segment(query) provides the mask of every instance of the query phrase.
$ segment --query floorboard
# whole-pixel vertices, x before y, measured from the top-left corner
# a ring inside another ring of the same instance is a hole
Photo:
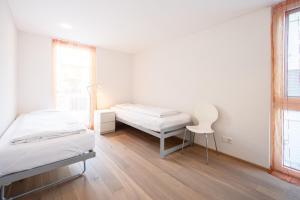
[[[213,152],[209,152],[209,164],[207,165],[205,161],[205,150],[201,147],[196,145],[188,147],[181,151],[174,153],[162,160],[159,156],[159,140],[156,138],[140,131],[129,127],[122,127],[115,133],[96,136],[96,158],[87,161],[87,170],[85,175],[75,180],[50,189],[32,194],[22,198],[24,200],[34,199],[45,200],[53,199],[58,200],[116,199],[120,200],[124,199],[133,200],[143,199],[148,200],[154,199],[173,200],[189,199],[232,200],[255,200],[260,199],[265,200],[269,199],[280,200],[300,200],[300,187],[283,181],[269,174],[265,171],[252,165],[227,156]],[[9,195],[15,194],[35,187],[41,184],[46,183],[59,177],[75,173],[80,170],[81,164],[75,164],[68,167],[63,168],[14,183],[8,190]],[[172,145],[179,142],[178,139],[170,139],[167,145]]]

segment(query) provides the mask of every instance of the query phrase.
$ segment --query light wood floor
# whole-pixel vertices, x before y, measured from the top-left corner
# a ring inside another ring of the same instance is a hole
[[[109,134],[102,136],[97,135],[96,140],[96,158],[92,159],[87,162],[87,171],[85,175],[75,180],[48,190],[32,194],[22,199],[42,199],[73,200],[80,199],[84,200],[93,199],[128,199],[132,200],[137,199],[161,199],[165,200],[172,199],[185,199],[189,200],[198,199],[242,200],[255,199],[280,199],[284,200],[295,199],[300,200],[300,187],[282,181],[270,175],[266,172],[251,165],[223,155],[217,155],[213,152],[210,152],[210,158],[208,166],[205,163],[205,153],[204,149],[196,145],[187,148],[183,151],[174,153],[165,159],[160,159],[159,154],[159,140],[153,137],[134,129],[128,127],[124,127],[115,133]],[[53,172],[27,179],[14,184],[8,192],[12,194],[26,190],[55,178],[77,172],[81,165],[77,164],[70,167],[57,170]]]

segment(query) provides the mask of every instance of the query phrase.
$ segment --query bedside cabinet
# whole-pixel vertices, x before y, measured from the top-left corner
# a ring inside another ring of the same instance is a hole
[[[94,128],[95,132],[102,134],[103,134],[116,131],[115,130],[115,112],[109,109],[102,109],[100,110],[96,110],[94,113]]]

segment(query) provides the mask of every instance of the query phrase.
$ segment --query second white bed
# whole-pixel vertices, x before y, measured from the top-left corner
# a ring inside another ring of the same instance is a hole
[[[184,125],[190,123],[191,121],[191,116],[185,113],[180,113],[172,115],[165,117],[156,117],[138,112],[133,111],[128,109],[124,109],[120,106],[115,106],[111,108],[111,109],[115,111],[117,118],[127,121],[153,131],[160,132],[163,130],[176,126],[180,125]]]

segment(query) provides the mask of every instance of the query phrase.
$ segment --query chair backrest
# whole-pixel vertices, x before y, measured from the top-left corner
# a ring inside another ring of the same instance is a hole
[[[196,108],[194,114],[196,118],[197,119],[199,124],[205,122],[203,123],[213,124],[218,118],[218,111],[214,105],[210,104],[198,104]]]

